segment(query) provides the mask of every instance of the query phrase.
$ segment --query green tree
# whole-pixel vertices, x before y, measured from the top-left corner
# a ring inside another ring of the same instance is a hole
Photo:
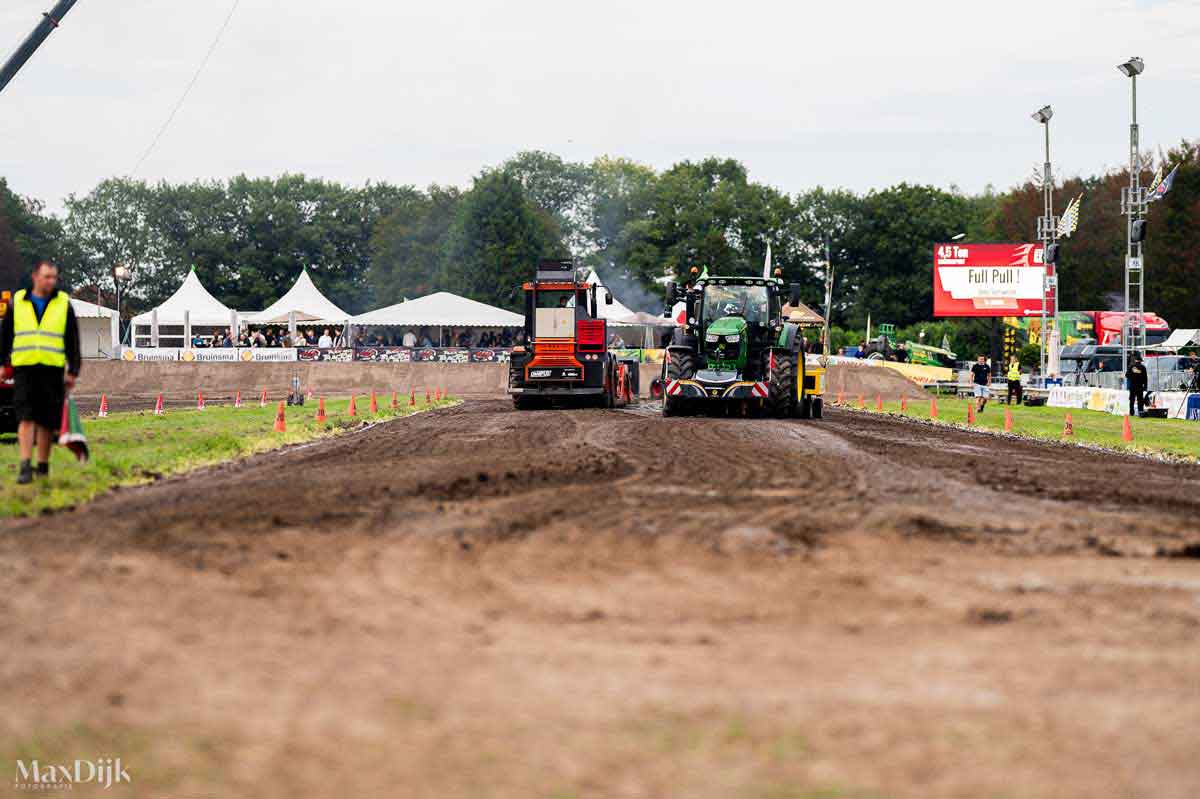
[[[890,322],[900,326],[930,318],[932,313],[932,257],[934,244],[964,231],[970,220],[970,204],[963,198],[931,186],[916,186],[903,183],[884,190],[870,193],[863,198],[861,216],[847,236],[844,251],[846,267],[840,293],[853,298],[849,311],[849,320],[854,327],[864,326],[868,312],[875,323]]]
[[[519,308],[520,285],[530,277],[538,259],[542,257],[567,257],[567,251],[560,232],[551,215],[533,205],[525,196],[519,180],[502,171],[487,172],[475,179],[472,189],[463,197],[449,235],[443,270],[444,284],[452,291],[486,303],[514,309]]]
[[[371,240],[372,259],[368,272],[368,282],[376,305],[392,304],[410,298],[425,295],[442,288],[441,268],[449,230],[455,218],[462,195],[458,188],[432,185],[426,195],[414,191],[377,224]]]
[[[522,151],[502,164],[500,169],[515,178],[520,183],[527,199],[554,218],[569,249],[580,256],[595,249],[594,237],[590,234],[588,213],[592,200],[590,195],[591,177],[588,167],[581,163],[567,162],[557,155],[542,151]]]

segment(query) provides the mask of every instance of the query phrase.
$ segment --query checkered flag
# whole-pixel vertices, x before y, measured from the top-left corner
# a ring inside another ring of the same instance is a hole
[[[1057,235],[1061,238],[1067,238],[1077,229],[1079,218],[1079,213],[1080,205],[1083,194],[1070,201],[1059,220]]]

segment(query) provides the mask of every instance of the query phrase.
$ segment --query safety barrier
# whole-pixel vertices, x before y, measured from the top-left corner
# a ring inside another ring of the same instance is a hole
[[[1118,415],[1128,414],[1129,404],[1129,396],[1127,391],[1108,388],[1097,388],[1064,386],[1052,388],[1048,394],[1047,405],[1053,407],[1086,409]],[[1158,391],[1151,394],[1151,402],[1148,407],[1166,409],[1168,418],[1200,420],[1200,393]]]

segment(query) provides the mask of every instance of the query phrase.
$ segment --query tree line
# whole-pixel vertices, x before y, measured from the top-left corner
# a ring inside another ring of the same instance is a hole
[[[932,311],[932,247],[962,232],[966,241],[1031,241],[1041,208],[1040,188],[1030,182],[1002,193],[989,189],[979,194],[906,183],[864,193],[820,187],[792,195],[750,178],[744,165],[731,158],[681,162],[661,171],[627,159],[603,157],[588,163],[566,161],[552,153],[531,151],[480,172],[469,187],[371,184],[358,188],[301,175],[171,184],[112,178],[82,196],[69,196],[62,215],[50,215],[39,201],[15,195],[0,178],[0,285],[14,285],[36,257],[54,257],[77,295],[105,301],[112,292],[112,267],[121,263],[132,270],[123,310],[147,309],[170,295],[192,266],[217,297],[240,310],[260,310],[287,290],[303,265],[331,300],[354,313],[444,289],[503,307],[518,308],[521,285],[539,257],[575,257],[598,271],[624,303],[641,310],[661,309],[661,277],[684,279],[693,265],[742,274],[759,272],[769,244],[774,262],[815,307],[822,308],[826,245],[837,273],[833,321],[846,329],[863,329],[867,318],[907,327],[930,319]],[[1161,159],[1181,166],[1172,192],[1149,210],[1147,306],[1177,325],[1200,323],[1200,293],[1195,285],[1200,258],[1200,148],[1186,140]],[[1082,191],[1084,198],[1078,232],[1062,247],[1059,265],[1062,308],[1079,310],[1114,307],[1122,288],[1125,224],[1119,213],[1120,188],[1128,182],[1127,171],[1067,179],[1056,191],[1057,208]],[[952,343],[970,347],[986,335],[990,322],[951,323]]]

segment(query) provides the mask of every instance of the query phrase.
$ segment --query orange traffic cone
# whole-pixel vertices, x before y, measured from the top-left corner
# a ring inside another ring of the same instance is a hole
[[[865,410],[866,408],[864,396],[861,393],[858,397],[858,405],[859,409]]]
[[[938,409],[937,400],[936,396],[931,398],[930,413],[930,419],[938,419]]]
[[[348,411],[348,416],[353,417],[357,417],[356,404],[355,396],[351,395]]]
[[[163,406],[163,396],[161,393],[157,395],[156,404],[154,410],[154,415],[159,416],[163,415],[164,411]]]
[[[968,405],[967,422],[968,425],[974,425],[976,421],[976,412],[974,400],[970,400]]]
[[[1125,415],[1123,425],[1123,430],[1122,437],[1124,441],[1132,443],[1134,439],[1129,415]]]
[[[369,410],[371,414],[374,415],[378,413],[378,407],[377,398],[375,390],[371,390]]]
[[[427,405],[431,403],[430,392],[427,386],[425,392],[425,404]]]
[[[391,409],[394,410],[398,409],[398,403],[397,392],[393,389],[391,400]]]
[[[318,403],[318,407],[315,419],[318,424],[324,424],[327,418],[326,414],[324,397],[320,397]]]
[[[205,410],[205,403],[202,392],[198,392],[197,403],[197,410],[201,411]]]
[[[409,407],[415,407],[416,401],[415,388],[410,388],[410,396]]]
[[[100,405],[98,412],[98,417],[103,418],[108,416],[108,405],[106,395],[102,394]]]
[[[440,402],[444,397],[442,388],[439,386],[436,390],[435,399]]]
[[[1064,426],[1062,433],[1063,437],[1071,437],[1074,435],[1072,415],[1068,412],[1065,417]]]
[[[243,406],[241,398],[240,390],[238,390],[235,395],[235,399],[234,408],[242,408]]]
[[[907,397],[902,397],[900,406],[901,412],[906,414],[908,410],[907,401]]]
[[[1010,410],[1007,406],[1005,410],[1004,431],[1007,432],[1011,432],[1013,428],[1013,418]]]
[[[285,403],[281,400],[279,403],[275,419],[274,430],[277,432],[286,432]]]
[[[261,394],[260,401],[260,407],[266,407],[266,391],[267,390],[263,389]]]
[[[836,404],[839,405],[844,405],[845,403],[844,391],[840,390],[837,395]]]
[[[877,394],[876,407],[876,412],[883,412],[883,403],[882,399],[881,394]]]

